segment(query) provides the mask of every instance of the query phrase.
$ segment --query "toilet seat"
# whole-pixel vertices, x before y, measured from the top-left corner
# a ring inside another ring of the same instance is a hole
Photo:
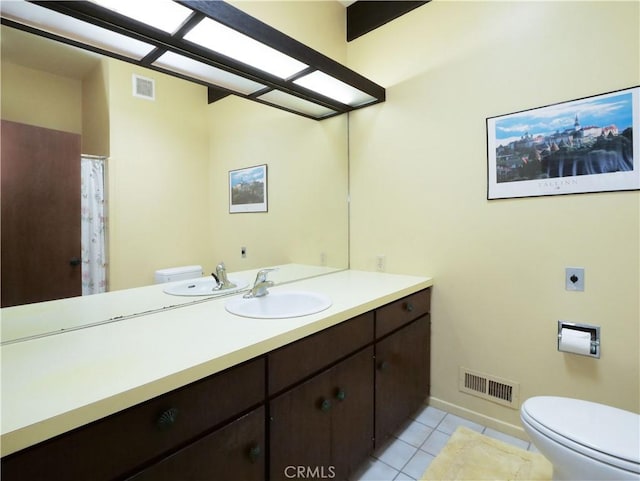
[[[524,402],[521,409],[521,417],[529,426],[557,443],[591,458],[627,471],[640,474],[640,415],[604,405],[576,399],[544,396],[531,398]]]

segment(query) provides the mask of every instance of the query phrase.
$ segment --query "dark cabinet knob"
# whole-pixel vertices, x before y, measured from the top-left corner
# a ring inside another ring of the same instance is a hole
[[[251,462],[254,463],[261,457],[262,453],[260,445],[255,445],[251,447],[250,447],[248,452],[248,456]]]
[[[157,420],[156,423],[157,428],[161,430],[161,431],[165,431],[172,427],[175,423],[177,419],[178,414],[178,410],[175,408],[169,408],[162,413]]]
[[[381,371],[385,371],[389,369],[390,365],[390,364],[388,361],[384,360],[385,361],[381,361],[378,365],[378,369]]]
[[[404,305],[405,310],[410,313],[413,312],[414,308],[413,304],[410,302],[405,302]]]
[[[347,395],[345,390],[341,388],[338,388],[336,391],[335,397],[340,401],[344,401],[345,400]]]
[[[331,409],[332,405],[330,400],[326,399],[323,399],[320,403],[320,410],[323,412],[327,412]]]
[[[77,257],[72,257],[69,262],[69,265],[73,267],[77,266],[81,264],[81,259]]]

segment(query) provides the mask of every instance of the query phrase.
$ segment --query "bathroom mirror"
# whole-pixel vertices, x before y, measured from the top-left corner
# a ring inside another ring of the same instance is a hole
[[[219,261],[225,261],[228,272],[245,271],[265,266],[289,264],[319,266],[332,270],[348,268],[348,184],[347,115],[339,116],[319,122],[232,96],[207,104],[207,87],[113,59],[88,52],[2,25],[2,119],[82,134],[82,153],[106,157],[107,229],[109,291],[137,288],[154,283],[154,270],[198,263],[208,275]],[[268,211],[259,213],[229,213],[229,171],[267,164],[268,186]],[[134,75],[153,81],[155,99],[136,97],[131,84]]]

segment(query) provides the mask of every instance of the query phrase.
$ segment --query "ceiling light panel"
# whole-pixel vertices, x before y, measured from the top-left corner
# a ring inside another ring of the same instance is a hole
[[[169,33],[174,33],[194,11],[170,0],[92,0],[92,2],[110,10]]]
[[[139,61],[156,47],[152,45],[76,19],[72,17],[21,0],[19,1],[2,1],[2,16],[20,23],[79,42],[116,53]]]
[[[219,86],[237,92],[248,95],[266,87],[257,82],[244,78],[209,65],[172,52],[166,52],[155,61],[153,65],[205,81],[211,84]]]
[[[331,76],[319,71],[316,71],[293,81],[297,84],[347,105],[355,107],[376,101],[376,98]]]
[[[259,96],[257,98],[273,104],[306,114],[315,118],[323,118],[337,113],[336,111],[323,106],[286,93],[278,90],[274,90]]]
[[[245,35],[223,25],[209,18],[205,18],[185,35],[183,39],[256,68],[269,73],[282,79],[286,79],[308,67],[307,65]]]

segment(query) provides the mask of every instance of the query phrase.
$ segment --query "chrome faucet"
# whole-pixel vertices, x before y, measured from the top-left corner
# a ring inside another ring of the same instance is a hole
[[[237,287],[234,283],[230,282],[227,276],[226,269],[224,262],[221,262],[217,265],[215,275],[213,272],[212,274],[217,284],[214,290],[218,290],[229,289]]]
[[[254,284],[250,291],[246,293],[243,297],[246,298],[262,297],[267,295],[269,293],[267,289],[273,286],[274,282],[267,279],[268,273],[277,270],[277,268],[266,268],[268,269],[263,269],[258,272],[255,279]]]

